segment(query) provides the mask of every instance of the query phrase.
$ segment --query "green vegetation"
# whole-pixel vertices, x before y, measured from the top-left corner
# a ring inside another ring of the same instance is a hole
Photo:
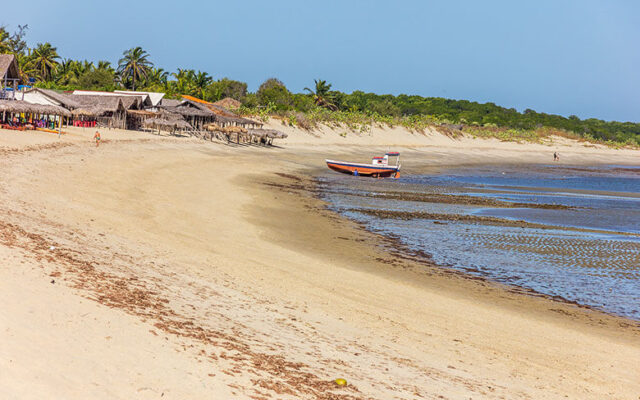
[[[332,85],[327,83],[325,80],[314,80],[315,86],[315,90],[305,87],[304,90],[308,92],[312,95],[315,105],[334,111],[338,111],[338,107],[334,103],[333,95],[330,90]]]
[[[331,90],[332,85],[324,80],[315,80],[313,89],[305,88],[305,93],[293,93],[278,78],[271,78],[262,83],[255,93],[248,93],[246,83],[226,78],[216,80],[206,72],[179,68],[174,74],[155,67],[149,54],[139,46],[125,51],[115,70],[108,61],[97,61],[61,59],[56,48],[49,43],[38,44],[30,49],[24,39],[27,29],[25,24],[12,33],[0,26],[0,53],[15,53],[24,80],[35,79],[35,86],[64,90],[82,89],[101,90],[127,89],[165,92],[169,98],[177,98],[181,95],[191,95],[207,101],[216,101],[229,96],[243,103],[242,113],[267,118],[274,115],[285,123],[310,129],[320,124],[342,124],[355,131],[367,132],[373,124],[405,127],[416,132],[438,124],[440,129],[453,135],[460,132],[449,125],[456,124],[464,125],[463,132],[479,137],[493,137],[504,140],[539,141],[550,134],[616,145],[640,145],[640,123],[607,121],[592,118],[583,120],[575,116],[566,117],[538,112],[528,109],[523,112],[489,103],[482,104],[469,101],[411,95],[382,95],[357,91],[349,94]]]
[[[118,75],[125,80],[126,87],[128,82],[131,82],[131,87],[135,92],[136,80],[140,81],[148,76],[147,75],[153,64],[148,60],[149,54],[140,47],[135,47],[124,52],[122,57],[118,63]]]

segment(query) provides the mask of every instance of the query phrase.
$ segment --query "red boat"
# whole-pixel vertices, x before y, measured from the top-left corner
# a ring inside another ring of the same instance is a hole
[[[371,164],[357,163],[332,160],[327,159],[326,162],[329,168],[335,171],[356,176],[369,176],[378,178],[387,177],[391,177],[398,178],[400,175],[399,152],[388,152],[382,157],[373,157]],[[396,165],[388,165],[389,157],[396,157]]]

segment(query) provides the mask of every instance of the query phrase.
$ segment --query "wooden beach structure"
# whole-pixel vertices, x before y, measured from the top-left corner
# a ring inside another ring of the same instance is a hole
[[[88,125],[81,123],[86,121],[95,122],[94,126],[105,128],[127,129],[127,112],[130,110],[138,110],[140,107],[140,101],[138,97],[130,96],[113,96],[91,95],[72,95],[73,100],[77,102],[79,106],[71,111],[76,126],[82,126],[86,127]]]
[[[154,131],[187,134],[209,140],[217,139],[236,144],[254,144],[271,145],[274,139],[286,138],[287,134],[274,130],[262,129],[263,123],[255,120],[239,116],[228,108],[238,108],[242,103],[230,98],[226,98],[215,103],[207,102],[185,94],[179,99],[166,99],[164,93],[119,90],[112,92],[77,90],[70,93],[38,88],[34,88],[20,92],[21,101],[40,107],[40,111],[49,110],[58,112],[59,125],[66,123],[72,126]]]
[[[70,117],[71,113],[66,109],[60,106],[52,105],[34,104],[19,100],[0,100],[0,112],[1,116],[0,125],[3,129],[18,130],[27,130],[40,129],[61,132],[65,117]]]
[[[193,127],[183,119],[175,118],[170,117],[165,115],[164,118],[158,117],[151,118],[144,120],[143,124],[146,128],[150,128],[159,131],[157,132],[165,131],[172,134],[179,132],[189,131],[193,129]]]
[[[0,100],[15,100],[18,85],[21,81],[20,71],[15,56],[12,54],[0,54]]]
[[[69,110],[80,107],[80,103],[73,99],[73,96],[67,93],[58,92],[54,90],[38,88],[33,88],[20,92],[19,99],[33,104],[52,105],[63,107]]]

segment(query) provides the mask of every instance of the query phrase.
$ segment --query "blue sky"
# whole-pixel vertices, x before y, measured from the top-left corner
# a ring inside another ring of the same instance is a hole
[[[12,30],[19,24],[29,24],[27,39],[30,45],[50,41],[63,57],[116,62],[125,49],[138,45],[147,50],[156,65],[172,71],[179,67],[206,71],[216,78],[227,77],[248,82],[251,91],[267,78],[278,77],[294,92],[312,85],[314,78],[325,79],[344,92],[359,90],[384,94],[414,94],[494,103],[522,110],[529,108],[548,113],[640,122],[640,1],[543,0],[517,1],[423,1],[327,0],[320,2],[284,0],[258,1],[113,1],[30,0],[28,4],[13,2],[4,5],[0,23]]]

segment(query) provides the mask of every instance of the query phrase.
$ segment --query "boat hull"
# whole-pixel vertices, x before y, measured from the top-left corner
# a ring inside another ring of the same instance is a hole
[[[334,171],[346,174],[353,175],[379,177],[389,177],[391,176],[398,177],[399,175],[400,166],[387,166],[353,163],[331,160],[326,160],[327,166]]]

